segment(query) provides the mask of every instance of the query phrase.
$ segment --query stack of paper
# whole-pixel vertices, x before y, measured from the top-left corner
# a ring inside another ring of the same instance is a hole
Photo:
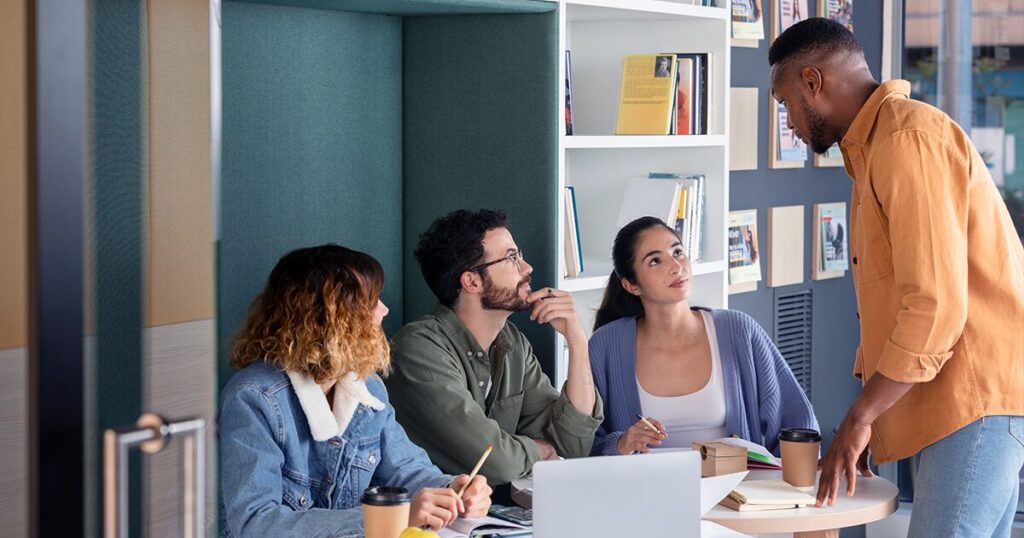
[[[730,437],[715,440],[715,442],[719,442],[747,449],[748,463],[748,468],[755,469],[771,469],[778,470],[782,468],[781,461],[770,453],[765,447],[738,437]]]
[[[740,511],[755,511],[785,509],[802,507],[815,503],[815,497],[799,490],[782,480],[754,480],[742,482],[738,485],[719,503],[729,508]]]

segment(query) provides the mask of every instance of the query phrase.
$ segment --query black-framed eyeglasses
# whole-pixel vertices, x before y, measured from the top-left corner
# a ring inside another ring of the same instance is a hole
[[[499,259],[474,266],[468,269],[467,271],[478,272],[490,266],[509,261],[514,263],[517,269],[521,271],[521,264],[523,260],[523,251],[519,249],[509,255]]]

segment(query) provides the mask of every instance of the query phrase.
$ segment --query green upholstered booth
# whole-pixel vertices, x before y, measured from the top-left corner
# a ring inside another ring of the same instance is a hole
[[[228,377],[227,362],[231,339],[277,258],[294,248],[332,242],[368,252],[381,261],[387,274],[383,299],[392,310],[385,323],[388,333],[431,310],[436,302],[423,280],[412,252],[419,236],[434,218],[459,207],[503,208],[510,213],[510,228],[535,269],[534,282],[543,286],[555,279],[557,120],[557,13],[555,3],[524,0],[389,1],[385,0],[282,0],[274,2],[224,2],[222,9],[222,158],[217,270],[218,316],[223,383]],[[550,374],[555,344],[552,331],[517,316]]]

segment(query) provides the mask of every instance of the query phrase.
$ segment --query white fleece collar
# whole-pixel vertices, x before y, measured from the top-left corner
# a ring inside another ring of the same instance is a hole
[[[338,380],[334,389],[334,402],[333,409],[329,406],[323,390],[309,375],[291,371],[286,371],[307,419],[313,439],[317,441],[325,441],[343,433],[347,428],[360,403],[379,412],[385,408],[385,404],[370,393],[364,380],[360,380],[355,373],[350,373]]]

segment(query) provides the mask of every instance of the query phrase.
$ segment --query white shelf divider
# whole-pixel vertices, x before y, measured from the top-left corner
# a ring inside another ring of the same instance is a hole
[[[648,135],[626,135],[616,136],[574,135],[570,136],[562,135],[563,145],[566,149],[584,149],[675,148],[704,147],[725,147],[727,140],[724,135],[670,135],[666,136]]]
[[[659,0],[563,0],[570,9],[570,22],[599,21],[634,20],[664,20],[674,18],[729,20],[729,11],[723,7],[715,7],[697,6],[678,2]]]

